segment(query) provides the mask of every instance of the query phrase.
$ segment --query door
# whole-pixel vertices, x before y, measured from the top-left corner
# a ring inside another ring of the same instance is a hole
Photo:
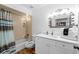
[[[35,49],[36,53],[43,54],[49,54],[49,50],[50,50],[49,46],[50,46],[48,42],[49,41],[44,38],[38,37],[37,37],[35,41],[36,45],[35,44]]]
[[[61,52],[59,53],[66,54],[76,54],[77,52],[74,48],[74,44],[68,43],[66,42],[56,41],[56,48],[59,48],[57,49]]]

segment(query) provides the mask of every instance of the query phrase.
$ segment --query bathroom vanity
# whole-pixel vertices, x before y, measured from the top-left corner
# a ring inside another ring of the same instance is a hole
[[[78,39],[78,19],[75,18],[78,18],[74,16],[79,16],[76,14],[79,14],[72,11],[68,8],[66,9],[59,9],[54,12],[55,13],[50,14],[49,19],[48,17],[49,23],[49,29],[51,29],[51,31],[49,30],[44,34],[40,34],[36,35],[35,44],[35,53],[40,54],[78,54],[79,52],[79,48],[78,44],[79,46]],[[65,30],[62,29],[63,27],[64,29]]]
[[[36,37],[35,42],[36,46],[35,44],[35,53],[38,54],[77,54],[78,53],[78,49],[76,48],[78,48],[77,44],[78,46],[78,42],[76,41],[74,41],[62,38],[58,36],[52,36],[44,34],[38,34]]]

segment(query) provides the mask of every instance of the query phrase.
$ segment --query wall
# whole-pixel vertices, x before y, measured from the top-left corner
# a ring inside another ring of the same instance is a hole
[[[48,18],[49,12],[50,12],[56,9],[66,8],[70,8],[74,9],[78,7],[77,5],[73,4],[50,4],[48,5],[47,5],[43,7],[38,8],[34,8],[32,11],[32,34],[36,34],[41,32],[48,31],[46,30],[56,31],[55,34],[58,33],[56,34],[61,35],[61,32],[62,30],[58,28],[58,29],[53,28],[55,29],[50,29],[48,26]]]
[[[14,34],[15,40],[22,39],[24,38],[25,34],[25,30],[23,26],[22,20],[22,16],[16,15],[14,13],[14,20],[13,18],[14,26]]]
[[[30,38],[32,34],[32,25],[31,18],[32,16],[31,15],[25,16],[14,15],[14,35],[16,40],[22,39],[26,39],[24,38],[28,36],[27,35],[28,33]]]

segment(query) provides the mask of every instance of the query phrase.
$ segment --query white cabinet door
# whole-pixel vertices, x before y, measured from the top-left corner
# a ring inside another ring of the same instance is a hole
[[[35,44],[35,49],[36,53],[43,54],[48,54],[49,52],[49,46],[51,46],[47,44],[47,40],[44,39],[46,38],[36,38],[35,42],[36,46]]]
[[[74,49],[74,44],[68,43],[66,42],[56,41],[56,48],[58,48],[60,52],[60,53],[65,54],[74,54],[78,52]]]
[[[62,52],[58,50],[60,50],[56,45],[56,41],[52,39],[47,39],[50,44],[50,48],[49,46],[50,51],[49,49],[50,54],[60,54]]]

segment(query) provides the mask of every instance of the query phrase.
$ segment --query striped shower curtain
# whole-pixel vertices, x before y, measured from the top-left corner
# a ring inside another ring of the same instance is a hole
[[[12,13],[9,11],[3,10],[5,9],[0,9],[0,53],[1,53],[6,50],[15,45],[14,37],[13,30],[13,22]]]

